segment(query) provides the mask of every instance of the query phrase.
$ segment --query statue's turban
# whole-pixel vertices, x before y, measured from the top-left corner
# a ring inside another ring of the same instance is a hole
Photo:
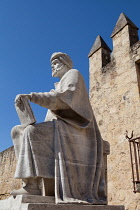
[[[73,65],[71,58],[65,53],[60,52],[57,52],[53,53],[50,60],[52,62],[54,59],[58,59],[70,69],[72,69]]]

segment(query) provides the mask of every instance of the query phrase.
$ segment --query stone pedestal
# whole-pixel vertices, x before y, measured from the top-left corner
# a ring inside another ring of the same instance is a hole
[[[15,197],[15,198],[11,196],[11,197],[5,200],[1,200],[0,203],[0,210],[125,210],[124,207],[124,206],[103,205],[93,205],[69,204],[55,204],[55,198],[51,196],[31,196],[22,195]]]

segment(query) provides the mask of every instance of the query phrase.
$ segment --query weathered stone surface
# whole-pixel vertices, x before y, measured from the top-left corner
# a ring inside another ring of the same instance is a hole
[[[97,52],[95,51],[99,51],[98,54],[99,52],[101,57],[100,59],[101,63],[101,67],[104,67],[105,66],[110,62],[111,58],[110,54],[111,52],[110,48],[108,46],[102,38],[101,36],[97,36],[97,37],[92,47],[88,56],[89,57],[91,57],[93,53]]]
[[[33,204],[29,204],[28,209],[26,210],[33,210],[31,209],[36,210],[125,210],[123,206],[97,206],[99,205],[94,206],[80,205],[57,205],[41,204],[37,205]]]
[[[138,28],[127,16],[123,13],[121,13],[119,18],[113,31],[111,37],[115,36],[116,34],[117,33],[121,30],[127,25],[129,25],[134,28],[138,30]]]
[[[111,50],[105,42],[102,37],[98,35],[92,47],[88,56],[89,57],[95,52],[99,49],[102,48],[110,52],[111,52]]]
[[[139,63],[140,59],[140,40],[131,47],[130,40],[131,38],[128,24],[126,24],[120,31],[113,36],[113,50],[111,60],[110,64],[109,62],[103,69],[101,63],[102,63],[100,50],[96,51],[90,58],[90,95],[91,103],[94,109],[95,115],[103,138],[109,141],[111,149],[111,152],[108,158],[108,186],[109,204],[114,205],[124,205],[127,210],[140,210],[140,194],[134,194],[133,191],[132,174],[131,169],[129,147],[128,141],[126,140],[125,135],[126,130],[128,130],[130,136],[132,129],[135,136],[140,136],[140,129],[139,131],[140,123],[140,115],[139,88],[140,88],[137,75],[140,71],[140,67],[139,64],[136,71],[136,63]]]
[[[0,200],[9,197],[10,193],[11,192],[13,188],[18,189],[21,185],[21,181],[19,180],[15,180],[14,178],[14,174],[16,166],[16,161],[14,149],[15,148],[11,147],[6,150],[0,153]]]
[[[53,198],[49,197],[35,196],[28,196],[30,197],[23,195],[25,196],[18,196],[15,198],[11,197],[6,200],[0,201],[0,210],[124,210],[124,206],[120,206],[96,205],[84,205],[66,204],[52,204],[50,203],[54,202],[54,196]],[[29,202],[30,200],[30,204]]]
[[[21,198],[21,203],[49,203],[49,204],[53,203],[54,205],[55,201],[55,197],[53,196],[43,196],[29,195],[24,195],[20,196]]]

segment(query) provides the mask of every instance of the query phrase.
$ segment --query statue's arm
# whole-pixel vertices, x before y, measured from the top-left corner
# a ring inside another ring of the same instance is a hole
[[[59,99],[58,93],[55,90],[54,92],[50,91],[52,92],[36,93],[31,93],[30,96],[30,101],[39,105],[43,107],[47,108],[51,110],[64,109],[68,109],[69,107],[69,106]]]
[[[56,90],[51,90],[50,92],[38,93],[32,92],[34,93],[26,94],[17,95],[16,100],[17,105],[20,101],[20,98],[23,97],[27,98],[28,100],[41,106],[47,108],[51,110],[64,109],[68,109],[70,108],[69,103],[65,102],[67,101],[70,102],[75,91],[75,89],[78,89],[79,87],[79,78],[80,76],[78,71],[76,70],[71,70],[65,75],[64,75],[62,80],[61,81],[61,87],[63,87],[61,91],[57,92]],[[64,98],[68,98],[70,100],[64,100]]]
[[[26,98],[28,100],[41,106],[52,110],[63,109],[68,109],[69,107],[69,106],[59,99],[58,94],[56,91],[50,91],[52,92],[37,93],[33,92],[35,93],[25,94],[20,94],[16,96],[15,102],[17,106],[20,105],[20,101],[22,97]]]

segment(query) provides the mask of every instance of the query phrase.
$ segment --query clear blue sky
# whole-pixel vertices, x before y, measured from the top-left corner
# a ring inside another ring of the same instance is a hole
[[[12,127],[20,123],[14,107],[14,100],[16,95],[21,93],[40,92],[46,92],[53,88],[53,84],[57,80],[51,77],[50,57],[53,52],[62,51],[70,55],[76,68],[81,72],[85,79],[88,90],[88,80],[89,76],[88,69],[88,54],[98,34],[99,36],[100,34],[112,50],[112,41],[110,37],[119,15],[123,12],[140,28],[140,0],[66,0],[0,0],[0,74],[1,72],[0,81],[1,98],[0,103],[0,151],[2,151],[13,145],[10,135],[10,131]],[[38,122],[44,121],[46,110],[38,105],[32,105],[36,117]]]

